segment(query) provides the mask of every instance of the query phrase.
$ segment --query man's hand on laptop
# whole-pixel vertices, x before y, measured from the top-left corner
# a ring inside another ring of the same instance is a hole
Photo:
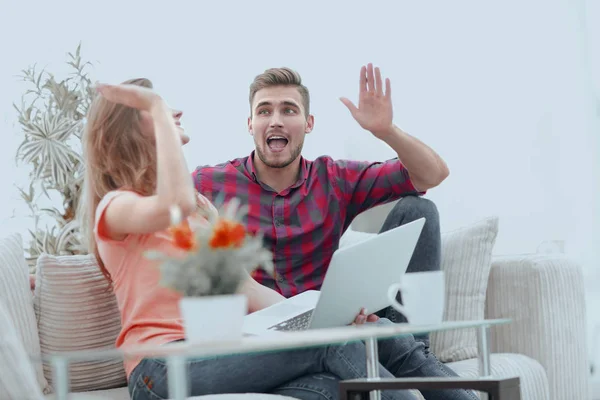
[[[363,307],[360,312],[357,316],[352,324],[353,325],[361,325],[368,322],[375,322],[380,319],[377,315],[373,314],[367,314],[367,310]]]

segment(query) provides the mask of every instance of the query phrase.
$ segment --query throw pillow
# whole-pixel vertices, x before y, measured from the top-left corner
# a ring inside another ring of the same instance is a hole
[[[28,266],[25,258],[21,234],[14,233],[0,239],[0,303],[4,306],[19,339],[25,351],[30,357],[40,359],[40,345],[28,275]],[[34,371],[39,390],[49,394],[51,389],[43,374],[41,362],[32,361],[32,367]]]
[[[356,231],[350,227],[344,232],[344,233],[340,239],[339,248],[343,248],[349,246],[359,243],[377,234],[358,231]]]
[[[108,289],[108,283],[102,274],[93,255],[57,256],[43,254],[37,259],[36,284],[34,300],[35,311],[38,318],[38,327],[42,354],[67,351],[110,349],[114,348],[116,339],[121,329],[120,314],[114,293]],[[127,385],[122,359],[105,360],[76,362],[70,364],[70,389],[75,392],[107,389]],[[47,380],[52,381],[52,366],[44,363],[44,373]]]
[[[488,281],[491,268],[492,254],[498,231],[498,217],[491,217],[466,227],[442,234],[442,251],[441,268],[445,273],[446,288],[444,321],[473,320],[481,320],[485,318],[485,304]],[[477,357],[478,351],[476,329],[462,329],[431,333],[431,349],[442,362],[454,362]]]
[[[4,306],[0,303],[0,360],[3,360],[0,364],[0,399],[13,400],[42,400],[44,397],[36,378],[36,372],[29,360],[29,357],[13,324],[12,318]]]

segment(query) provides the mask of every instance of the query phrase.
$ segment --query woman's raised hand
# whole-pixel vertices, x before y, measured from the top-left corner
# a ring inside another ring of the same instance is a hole
[[[103,97],[112,102],[117,103],[143,111],[151,112],[155,107],[162,104],[162,98],[151,89],[136,85],[130,84],[117,84],[119,85],[103,84],[96,84],[96,89]]]

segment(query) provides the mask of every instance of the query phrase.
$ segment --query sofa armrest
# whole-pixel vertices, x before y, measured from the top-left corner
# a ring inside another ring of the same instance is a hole
[[[588,397],[587,381],[588,373],[585,312],[585,298],[583,274],[579,265],[572,260],[563,256],[535,254],[536,255],[500,257],[493,260],[488,285],[486,304],[486,318],[510,318],[513,322],[507,325],[494,327],[491,332],[491,348],[494,353],[517,353],[526,355],[538,361],[546,370],[553,399],[583,399]]]

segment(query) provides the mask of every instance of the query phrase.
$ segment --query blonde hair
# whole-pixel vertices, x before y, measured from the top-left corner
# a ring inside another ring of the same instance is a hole
[[[261,74],[257,75],[250,86],[249,100],[252,116],[252,105],[254,97],[259,90],[270,87],[279,86],[292,86],[297,88],[302,98],[305,115],[308,117],[310,113],[310,96],[307,87],[302,84],[302,80],[300,74],[289,68],[283,67],[281,68],[271,68],[266,70]]]
[[[111,277],[99,255],[93,231],[96,208],[104,196],[111,191],[119,189],[131,190],[141,195],[153,195],[156,187],[156,149],[154,141],[142,132],[139,110],[111,102],[100,96],[96,96],[89,108],[86,125],[82,139],[85,164],[85,174],[80,212],[81,232],[86,240],[88,253],[93,253],[104,276],[111,282]],[[149,79],[142,78],[125,81],[124,83],[150,88],[154,87]]]

